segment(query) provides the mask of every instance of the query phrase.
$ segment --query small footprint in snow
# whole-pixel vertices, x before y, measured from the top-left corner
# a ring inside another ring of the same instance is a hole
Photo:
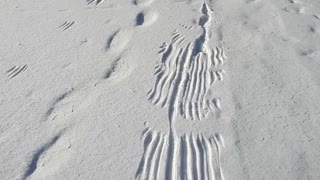
[[[106,46],[106,50],[111,50],[117,52],[121,52],[127,45],[130,41],[132,37],[133,33],[133,30],[129,29],[120,29],[115,32],[108,38]]]
[[[158,18],[158,13],[154,11],[145,10],[143,11],[138,13],[136,17],[136,26],[148,26],[153,24]]]
[[[315,1],[296,0],[295,0],[288,0],[289,3],[288,4],[283,10],[287,12],[289,12],[304,15],[310,15],[317,16],[314,13],[319,11],[320,5],[320,4]]]
[[[151,4],[151,2],[152,4],[154,0],[134,0],[133,3],[135,5],[143,5],[147,6]]]
[[[71,151],[71,145],[68,139],[63,136],[63,132],[62,132],[55,136],[48,142],[41,147],[34,153],[32,158],[27,169],[23,178],[24,180],[29,178],[30,177],[37,179],[45,179],[44,175],[46,176],[51,175],[56,172],[60,167],[61,169],[62,164],[66,163],[69,159]],[[59,154],[58,156],[56,155]]]
[[[126,55],[122,55],[122,56],[113,61],[110,66],[107,70],[104,76],[104,80],[105,79],[111,80],[115,82],[116,81],[120,81],[125,78],[129,76],[134,68],[134,66],[129,64],[128,61],[128,59]]]

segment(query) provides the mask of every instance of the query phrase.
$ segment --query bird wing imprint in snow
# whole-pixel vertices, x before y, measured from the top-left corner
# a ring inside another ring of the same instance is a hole
[[[190,120],[201,119],[206,116],[209,111],[221,111],[220,98],[208,99],[205,97],[209,89],[213,87],[216,82],[223,80],[223,72],[222,68],[225,58],[223,48],[219,47],[214,48],[207,52],[200,52],[196,54],[192,52],[194,48],[195,44],[190,42],[186,47],[182,48],[179,47],[179,43],[185,39],[179,34],[174,31],[172,42],[161,50],[162,57],[161,61],[157,66],[155,70],[156,81],[153,87],[148,93],[148,97],[152,103],[164,107],[170,103],[174,103],[173,109],[186,119],[192,119]],[[176,102],[171,102],[175,100]]]
[[[190,41],[187,37],[176,30],[172,33],[172,37],[171,41],[168,45],[164,44],[160,47],[162,49],[158,52],[163,56],[155,69],[156,80],[154,86],[148,93],[148,97],[151,102],[156,105],[167,106],[169,114],[169,121],[172,122],[175,117],[180,114],[183,118],[193,120],[207,118],[208,113],[211,112],[216,111],[220,113],[221,109],[221,103],[219,98],[208,99],[206,95],[213,86],[215,82],[223,80],[223,72],[222,67],[226,58],[223,47],[216,47],[212,48],[208,45],[211,38],[210,32],[213,20],[211,16],[211,11],[205,2],[201,8],[202,15],[199,20],[198,25],[201,31],[197,37]],[[187,30],[192,30],[192,26],[180,25],[182,27]]]
[[[221,69],[226,58],[223,47],[216,47],[210,49],[206,47],[206,50],[197,51],[198,46],[197,42],[187,42],[185,47],[180,46],[187,38],[175,30],[172,34],[172,39],[170,43],[161,45],[159,53],[163,56],[155,69],[156,80],[154,86],[148,93],[148,97],[152,103],[163,107],[172,105],[176,112],[186,119],[190,119],[192,120],[205,118],[209,112],[217,111],[218,113],[221,109],[220,98],[209,99],[205,98],[209,90],[213,87],[216,82],[223,80],[223,75],[224,71]]]
[[[190,179],[222,180],[223,177],[220,160],[220,152],[223,145],[222,136],[218,133],[213,136],[208,138],[202,134],[186,134],[180,137],[175,137],[172,148],[169,144],[169,137],[158,132],[152,131],[148,128],[143,132],[144,144],[144,151],[134,178],[139,179],[182,179],[180,180]],[[170,151],[173,151],[173,157],[170,157]],[[168,171],[168,164],[172,164],[172,165]]]
[[[173,31],[171,42],[168,44],[164,43],[160,48],[159,52],[162,57],[155,69],[155,74],[156,78],[154,86],[148,93],[148,98],[153,104],[168,108],[169,131],[168,135],[163,134],[147,129],[143,132],[144,140],[144,151],[137,170],[135,179],[163,179],[172,180],[181,179],[183,180],[188,179],[223,180],[222,170],[220,160],[221,148],[223,144],[222,136],[218,133],[211,137],[207,137],[201,133],[185,134],[181,136],[176,135],[174,122],[179,115],[185,119],[196,120],[207,119],[210,112],[221,112],[221,101],[219,97],[211,99],[207,95],[210,89],[214,88],[215,83],[223,80],[223,72],[222,68],[226,58],[223,47],[211,47],[208,45],[211,38],[212,12],[204,1],[201,9],[202,15],[199,20],[198,26],[201,31],[199,34],[191,33],[186,36],[176,30]],[[189,31],[196,30],[193,26],[180,25],[184,30]]]

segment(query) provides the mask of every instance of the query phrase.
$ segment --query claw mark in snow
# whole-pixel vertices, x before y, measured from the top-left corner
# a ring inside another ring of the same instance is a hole
[[[103,2],[105,0],[87,0],[87,4],[89,5],[95,2],[95,5],[97,5]]]
[[[15,66],[6,71],[8,77],[10,78],[14,78],[15,77],[26,70],[28,67],[29,66],[26,65],[22,66]]]
[[[71,22],[66,22],[68,21],[65,22],[61,25],[58,27],[63,29],[63,31],[64,31],[71,27],[71,26],[75,24],[75,21]]]

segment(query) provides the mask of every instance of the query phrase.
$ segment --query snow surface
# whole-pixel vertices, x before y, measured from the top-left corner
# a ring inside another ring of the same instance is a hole
[[[102,179],[112,180],[143,179],[166,179],[265,180],[320,179],[320,2],[316,0],[122,0],[10,0],[0,0],[0,179]]]

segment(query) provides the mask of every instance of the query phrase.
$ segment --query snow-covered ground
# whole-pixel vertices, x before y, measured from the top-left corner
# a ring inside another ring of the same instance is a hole
[[[122,0],[0,0],[0,179],[101,179],[105,180],[156,179],[254,180],[263,179],[267,180],[320,179],[320,2],[315,0]]]

